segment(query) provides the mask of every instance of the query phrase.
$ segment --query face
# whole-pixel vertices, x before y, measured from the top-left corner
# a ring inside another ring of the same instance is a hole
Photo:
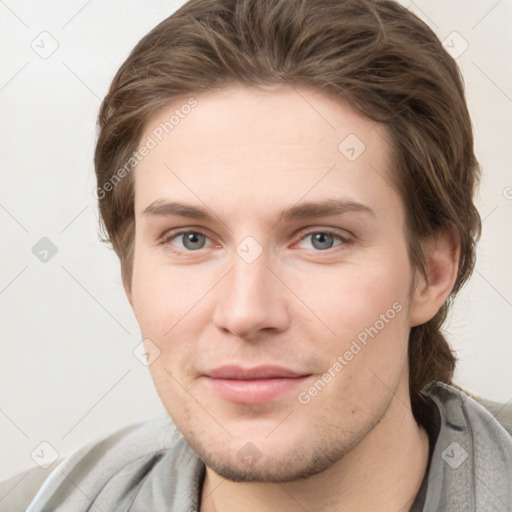
[[[155,386],[166,409],[187,440],[212,470],[227,478],[240,481],[286,481],[315,474],[335,463],[354,447],[369,438],[392,409],[393,396],[408,397],[407,341],[411,322],[411,289],[414,273],[408,258],[404,229],[404,207],[391,183],[388,144],[383,127],[363,118],[348,107],[316,92],[281,87],[270,90],[233,87],[196,96],[197,102],[150,151],[135,169],[136,232],[132,286],[128,294],[149,351],[159,355],[150,366]],[[149,140],[184,102],[161,111],[148,123],[141,143]]]

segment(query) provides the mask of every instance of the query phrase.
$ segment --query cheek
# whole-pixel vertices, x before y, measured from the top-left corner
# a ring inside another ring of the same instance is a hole
[[[370,418],[379,407],[384,407],[391,398],[390,389],[395,389],[404,377],[408,360],[408,283],[407,272],[392,274],[389,267],[384,266],[374,270],[363,269],[341,272],[335,276],[312,276],[303,290],[304,300],[323,322],[316,322],[316,337],[313,324],[307,327],[307,337],[322,361],[321,372],[311,387],[302,390],[301,400],[310,400],[314,407],[325,415],[335,418],[343,416],[355,422]]]
[[[132,284],[132,299],[133,307],[143,338],[152,342],[158,347],[158,357],[148,366],[156,389],[164,405],[169,412],[184,411],[189,407],[186,394],[183,390],[191,378],[190,367],[197,354],[197,345],[193,341],[198,339],[200,324],[197,320],[203,313],[201,297],[208,291],[208,287],[186,267],[172,267],[157,263],[145,254],[135,256]],[[171,415],[174,421],[179,423],[179,418]],[[179,402],[179,408],[170,406]]]
[[[336,337],[343,344],[348,339],[354,338],[376,324],[379,329],[384,320],[387,332],[396,327],[395,317],[403,320],[408,306],[408,297],[410,282],[409,269],[406,257],[401,263],[398,258],[381,258],[376,262],[344,267],[325,269],[320,268],[301,273],[301,278],[289,276],[295,284],[294,291],[307,307],[309,311],[304,310],[303,318],[308,318],[326,335],[318,337],[330,344]],[[400,330],[407,323],[400,321]],[[399,309],[401,314],[397,315]]]
[[[132,285],[132,298],[133,308],[143,334],[149,337],[153,336],[160,338],[170,336],[172,332],[185,317],[196,313],[196,308],[212,286],[206,276],[190,266],[171,266],[155,260],[150,254],[135,251]]]
[[[333,271],[311,273],[299,282],[300,289],[297,293],[320,320],[305,327],[317,353],[323,362],[321,380],[330,382],[316,399],[317,407],[343,407],[345,411],[366,414],[377,404],[388,400],[388,385],[392,390],[404,375],[407,365],[409,291],[411,272],[406,251],[398,250],[388,256],[382,253],[373,261],[369,260]],[[304,390],[307,398],[311,396],[308,390]],[[318,389],[323,389],[323,384],[319,383]],[[312,393],[316,393],[316,389],[311,389]],[[342,403],[337,399],[343,397]]]
[[[135,258],[132,286],[132,299],[133,307],[143,338],[149,339],[158,347],[159,356],[149,367],[157,389],[162,397],[175,396],[181,391],[178,382],[184,385],[193,379],[194,375],[191,369],[198,355],[199,342],[202,333],[212,316],[209,300],[211,289],[216,280],[211,270],[194,268],[194,266],[173,266],[154,261],[147,253],[139,255]]]

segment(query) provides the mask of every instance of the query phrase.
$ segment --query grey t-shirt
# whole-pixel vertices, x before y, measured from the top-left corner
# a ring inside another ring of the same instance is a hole
[[[150,511],[195,512],[200,511],[201,489],[206,467],[169,419],[165,418],[129,427],[68,457],[52,472],[28,507],[26,512],[79,512],[88,510],[144,512]],[[459,389],[442,383],[432,383],[422,391],[430,411],[427,415],[427,428],[431,441],[431,458],[424,482],[411,511],[416,512],[447,511],[479,512],[496,511],[503,512],[512,510],[512,436],[489,411]],[[13,509],[4,509],[0,500],[0,511]]]

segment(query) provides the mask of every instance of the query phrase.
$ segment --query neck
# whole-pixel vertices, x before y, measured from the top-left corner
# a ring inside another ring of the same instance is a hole
[[[427,433],[415,421],[411,411],[408,390],[395,396],[382,419],[354,448],[329,468],[321,473],[299,481],[280,483],[238,483],[225,480],[207,467],[203,486],[201,512],[262,512],[307,510],[311,512],[330,512],[379,510],[392,512],[409,510],[420,488],[428,464],[429,444]]]

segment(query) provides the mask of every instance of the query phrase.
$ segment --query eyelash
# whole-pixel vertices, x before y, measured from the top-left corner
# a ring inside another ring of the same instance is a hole
[[[329,230],[315,229],[317,230],[312,230],[301,232],[300,235],[299,241],[301,241],[307,237],[311,235],[320,233],[326,235],[331,236],[342,243],[338,245],[345,245],[349,243],[349,239],[334,231]],[[326,252],[331,249],[327,249],[326,251],[320,251],[318,250],[314,252]],[[337,247],[339,246],[334,246]]]
[[[309,236],[320,233],[326,235],[331,236],[335,239],[339,240],[341,243],[325,250],[307,249],[309,251],[317,253],[328,253],[340,246],[345,246],[350,244],[350,240],[336,232],[326,229],[316,229],[314,230],[304,231],[299,234],[300,236],[298,241],[294,245],[299,242],[300,242]],[[185,229],[174,232],[168,232],[161,237],[159,243],[165,246],[170,244],[171,240],[183,235],[192,233],[201,235],[210,240],[209,236],[200,229]],[[175,249],[174,247],[173,251],[179,254],[183,254],[187,253],[191,254],[198,253],[203,249],[199,249],[195,251],[189,250]]]

